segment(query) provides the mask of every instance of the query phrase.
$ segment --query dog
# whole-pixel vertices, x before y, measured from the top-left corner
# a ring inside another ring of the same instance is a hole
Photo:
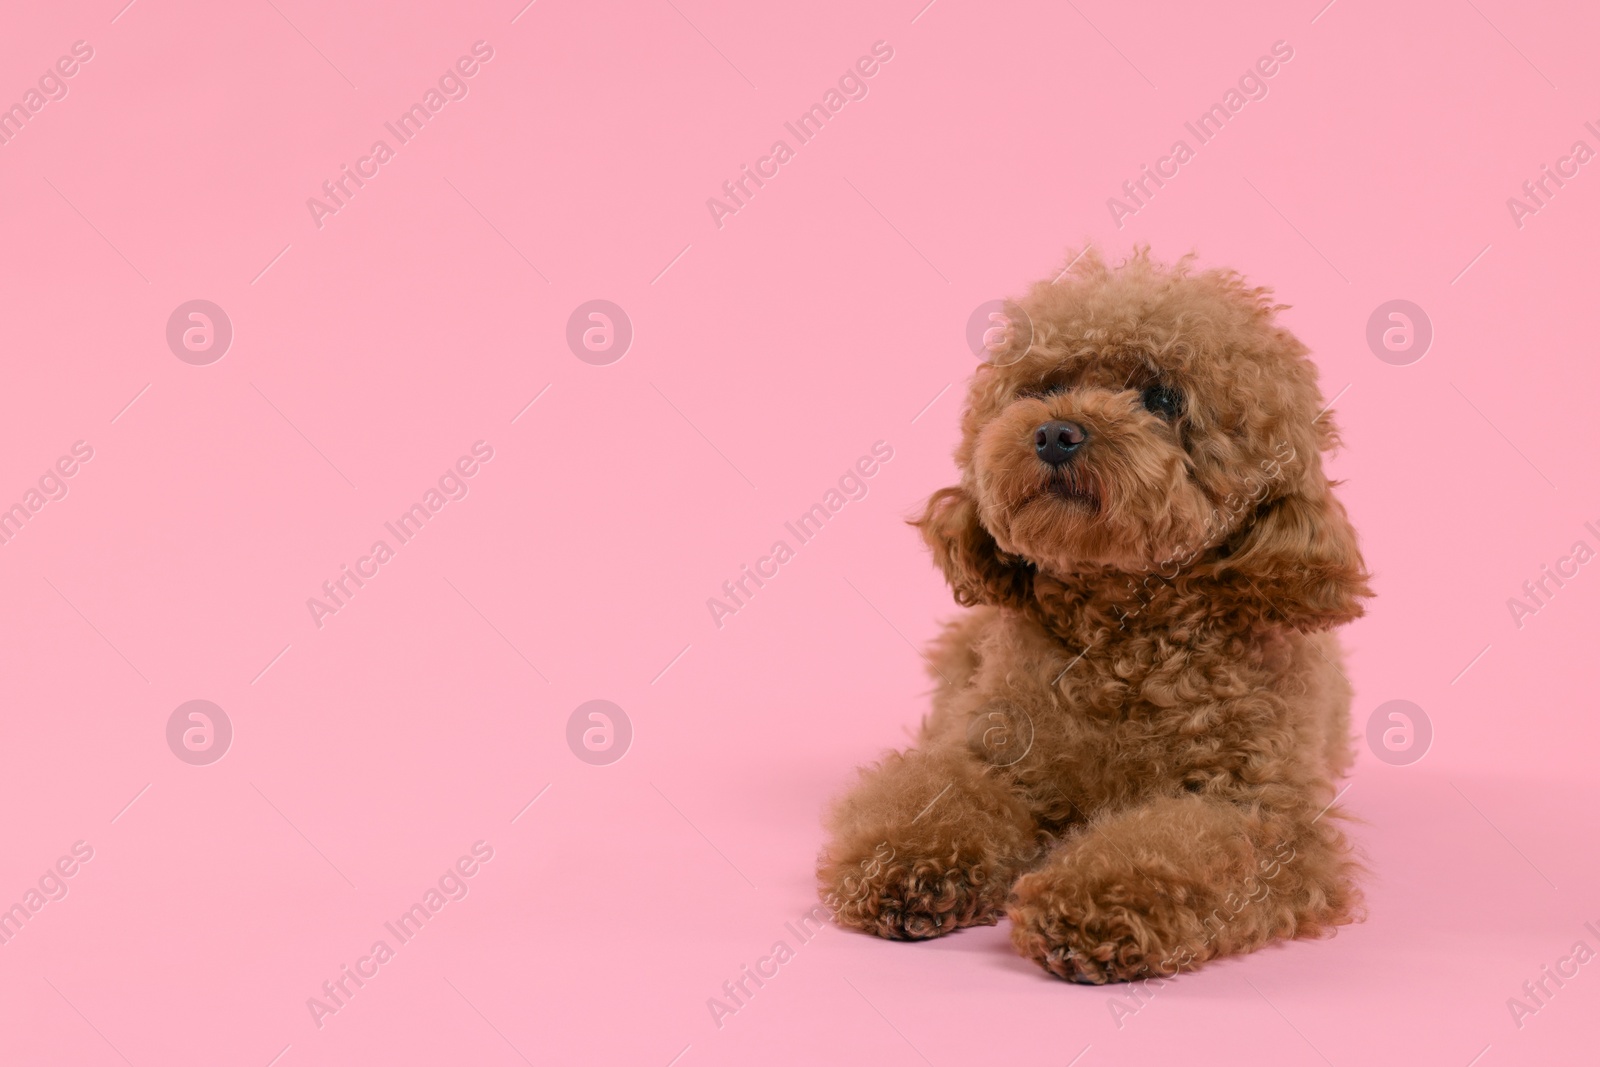
[[[1283,306],[1231,270],[1196,270],[1191,256],[1164,267],[1143,247],[1114,268],[1088,250],[1055,281],[1038,283],[1008,311],[968,389],[956,454],[960,484],[937,491],[914,521],[966,614],[945,626],[928,656],[936,693],[915,745],[867,768],[829,813],[817,872],[821,897],[839,924],[891,939],[921,940],[1009,916],[1014,947],[1054,976],[1083,984],[1165,977],[1281,939],[1322,936],[1360,917],[1359,864],[1339,826],[1335,782],[1354,760],[1349,731],[1350,690],[1334,629],[1360,616],[1371,589],[1355,533],[1321,465],[1339,439],[1305,346],[1275,320]]]

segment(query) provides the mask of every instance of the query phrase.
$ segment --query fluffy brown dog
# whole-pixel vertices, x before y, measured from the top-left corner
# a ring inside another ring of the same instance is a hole
[[[970,386],[957,453],[961,484],[935,492],[917,524],[967,614],[947,626],[929,656],[938,687],[917,746],[869,768],[833,810],[817,876],[837,922],[892,939],[925,939],[1010,914],[1016,948],[1058,977],[1094,983],[1174,974],[1219,956],[1250,951],[1274,939],[1315,936],[1353,919],[1360,903],[1348,847],[1334,823],[1334,781],[1350,763],[1349,689],[1332,629],[1361,615],[1368,579],[1353,531],[1322,470],[1321,454],[1338,443],[1304,346],[1273,319],[1280,306],[1232,272],[1159,267],[1144,249],[1113,270],[1090,252],[1062,280],[1034,285]]]

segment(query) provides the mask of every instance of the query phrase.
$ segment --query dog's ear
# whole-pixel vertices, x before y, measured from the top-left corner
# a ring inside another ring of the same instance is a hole
[[[1373,596],[1353,526],[1316,464],[1290,490],[1264,503],[1218,563],[1218,574],[1246,579],[1238,594],[1265,600],[1272,616],[1306,632],[1330,629],[1363,615],[1362,599]]]
[[[989,532],[980,523],[978,505],[963,487],[948,487],[937,491],[930,497],[923,515],[912,522],[920,531],[952,588],[957,602],[965,606],[984,604],[1018,606],[1026,601],[1034,569],[1025,559],[1002,552]]]

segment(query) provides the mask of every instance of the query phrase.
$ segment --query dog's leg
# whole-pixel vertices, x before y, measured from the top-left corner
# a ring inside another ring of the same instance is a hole
[[[1038,828],[1024,803],[1006,784],[989,773],[962,748],[942,745],[890,755],[881,765],[865,770],[858,785],[836,805],[828,821],[831,840],[818,860],[820,896],[841,924],[893,939],[928,939],[967,925],[993,925],[1002,913],[1012,881],[1040,852]]]
[[[1248,952],[1274,939],[1312,936],[1352,919],[1360,904],[1341,832],[1313,808],[1278,815],[1258,806],[1199,796],[1164,797],[1093,820],[1055,848],[1040,868],[1018,879],[1009,908],[1016,948],[1060,978],[1092,983],[1174,975],[1218,956]]]

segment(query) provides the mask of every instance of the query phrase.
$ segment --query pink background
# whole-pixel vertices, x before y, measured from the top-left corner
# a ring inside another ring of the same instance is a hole
[[[1505,602],[1599,523],[1593,263],[1600,185],[1591,163],[1519,229],[1505,202],[1600,120],[1594,15],[1578,3],[1241,3],[1194,5],[908,3],[744,5],[697,1],[357,4],[95,0],[14,10],[0,39],[0,103],[19,99],[79,39],[95,54],[0,152],[7,268],[1,319],[0,501],[15,502],[78,440],[95,454],[0,552],[5,615],[0,905],[18,900],[79,840],[95,855],[0,951],[0,1061],[10,1064],[779,1063],[1153,1062],[1540,1064],[1593,1061],[1600,964],[1589,964],[1519,1028],[1506,1002],[1600,923],[1593,648],[1600,564],[1590,564],[1519,630]],[[1066,986],[1011,953],[1006,925],[910,946],[827,929],[802,946],[784,928],[812,906],[819,809],[858,764],[904,741],[926,706],[919,647],[955,606],[903,518],[949,480],[971,309],[1055,271],[1082,240],[1237,267],[1294,305],[1284,318],[1314,350],[1349,443],[1335,463],[1381,596],[1348,633],[1358,730],[1383,701],[1414,700],[1434,725],[1425,759],[1395,767],[1363,750],[1346,797],[1371,866],[1370,920],[1327,942],[1281,946],[1186,977],[1117,1025],[1110,990]],[[714,627],[705,602],[881,439],[895,457],[740,613]],[[1281,39],[1295,52],[1254,100],[1119,231],[1105,203]],[[495,458],[320,630],[305,604],[480,439]],[[719,230],[704,203],[776,139],[879,39],[895,52],[847,107]],[[305,1004],[480,839],[495,857],[320,1030]],[[494,58],[320,230],[305,204],[481,39]],[[214,700],[234,724],[232,749],[209,767],[181,763],[164,740],[168,716],[191,699]],[[1366,347],[1367,316],[1396,297],[1424,307],[1436,336],[1421,362],[1393,367]],[[620,363],[588,365],[566,347],[567,317],[591,298],[623,306],[636,334]],[[221,361],[194,367],[167,349],[167,317],[191,298],[220,304],[236,335]],[[597,697],[624,708],[635,735],[620,763],[589,766],[564,741],[572,709]],[[796,955],[720,1030],[705,1002],[783,939]]]

